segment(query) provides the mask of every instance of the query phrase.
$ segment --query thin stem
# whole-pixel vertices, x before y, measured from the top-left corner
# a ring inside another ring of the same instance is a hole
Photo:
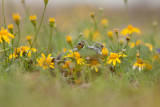
[[[118,34],[116,34],[117,38],[118,46],[118,53],[119,51],[119,39]]]
[[[52,38],[53,30],[54,29],[50,28],[50,38],[48,48],[48,53],[49,51],[49,50],[51,46]]]
[[[4,55],[5,61],[7,64],[6,55],[5,46],[5,42],[3,41]]]
[[[13,51],[14,47],[14,45],[13,47],[14,43],[14,39],[12,39],[12,56],[13,54],[14,49]]]
[[[2,5],[3,13],[4,23],[5,29],[6,27],[6,22],[5,18],[4,5],[4,0],[2,0]]]
[[[17,47],[15,48],[18,48],[20,39],[20,29],[19,25],[17,25],[18,27],[18,38]]]
[[[35,36],[34,40],[31,46],[31,48],[32,48],[36,40],[40,29],[44,18],[44,16],[46,9],[46,5],[45,5],[43,13],[40,24],[36,33]]]

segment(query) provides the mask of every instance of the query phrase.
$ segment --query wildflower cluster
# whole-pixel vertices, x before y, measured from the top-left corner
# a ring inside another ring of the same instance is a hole
[[[52,72],[57,72],[59,71],[62,75],[76,79],[87,73],[93,73],[114,72],[118,72],[125,68],[133,68],[132,71],[143,71],[147,70],[151,71],[154,67],[154,64],[159,61],[160,50],[156,51],[155,45],[149,41],[146,42],[140,39],[140,36],[143,32],[138,28],[130,24],[126,28],[112,29],[110,27],[108,19],[100,17],[101,18],[97,17],[95,13],[90,13],[90,20],[87,25],[83,27],[82,32],[76,38],[75,35],[61,33],[56,25],[57,23],[55,18],[50,17],[48,21],[48,27],[50,28],[46,34],[49,34],[49,45],[44,49],[39,48],[38,40],[40,37],[40,31],[45,13],[47,4],[48,4],[49,0],[44,0],[45,7],[44,8],[44,12],[41,18],[40,24],[38,23],[36,15],[30,15],[29,19],[31,24],[33,27],[33,36],[29,35],[25,35],[26,39],[25,38],[23,44],[21,37],[23,38],[20,27],[21,18],[18,13],[13,14],[13,20],[18,28],[17,31],[14,28],[13,24],[8,25],[8,29],[1,27],[0,34],[0,43],[3,44],[3,50],[1,51],[4,55],[3,59],[7,62],[5,62],[6,65],[14,63],[14,61],[22,62],[25,61],[30,61],[26,63],[31,65],[26,67],[33,67],[32,71],[35,72],[41,68],[48,70]],[[146,58],[145,55],[143,57],[144,50],[149,53],[150,51],[151,55],[149,58]],[[52,41],[54,37],[54,42]],[[51,56],[51,52],[53,56],[55,57]],[[32,61],[32,64],[29,62]],[[39,44],[43,44],[42,42]]]

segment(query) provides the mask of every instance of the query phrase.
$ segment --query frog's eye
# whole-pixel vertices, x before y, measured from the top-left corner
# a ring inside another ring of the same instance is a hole
[[[78,49],[82,49],[84,47],[84,43],[78,43],[77,48]]]
[[[101,48],[105,47],[103,46],[105,45],[101,45]]]

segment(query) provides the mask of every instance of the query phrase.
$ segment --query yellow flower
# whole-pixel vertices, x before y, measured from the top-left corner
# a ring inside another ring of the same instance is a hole
[[[87,59],[87,64],[90,68],[96,70],[94,71],[98,72],[98,66],[100,65],[100,61],[98,59],[94,59],[94,57],[92,60],[92,58],[88,60]]]
[[[19,14],[17,13],[15,13],[12,15],[13,19],[18,26],[19,24],[20,19],[21,19]]]
[[[55,18],[50,17],[49,20],[50,23],[55,23],[56,19],[55,21]]]
[[[68,61],[61,67],[64,68],[69,68],[69,66],[71,62],[72,61]]]
[[[77,60],[77,64],[82,65],[84,64],[84,59],[79,56],[81,55],[77,52],[75,52],[69,51],[69,54],[66,54],[68,55],[63,57],[67,57],[74,58]]]
[[[31,17],[30,15],[30,19],[33,25],[36,27],[36,19],[37,19],[36,15],[32,15]]]
[[[102,54],[103,56],[107,56],[108,55],[108,51],[104,46],[102,49]]]
[[[19,56],[15,53],[12,53],[14,54],[9,55],[9,59],[16,58]]]
[[[31,48],[27,46],[23,46],[19,49],[21,49],[20,56],[22,57],[24,55],[28,54],[29,59],[31,56],[31,51],[36,52],[36,49],[34,48],[31,49]]]
[[[113,31],[108,31],[107,34],[109,38],[113,39],[113,35],[114,35]]]
[[[13,24],[9,24],[11,25],[8,25],[8,29],[11,30],[9,29],[13,29]]]
[[[27,36],[26,39],[27,40],[29,41],[32,40],[32,36]]]
[[[108,24],[108,20],[106,19],[102,19],[101,22],[102,25],[106,27]]]
[[[24,46],[16,48],[14,53],[9,56],[9,59],[18,57],[20,54],[20,57],[27,56],[30,58],[31,56],[31,52],[35,52],[38,51],[34,48],[31,48],[27,46]]]
[[[69,43],[73,42],[72,41],[72,37],[69,35],[66,36],[66,41]]]
[[[42,68],[45,69],[50,67],[51,68],[55,68],[54,65],[54,63],[52,61],[51,55],[50,53],[47,57],[47,59],[43,53],[41,55],[42,57],[41,58],[37,58],[38,66],[44,67]]]
[[[127,55],[126,55],[122,52],[120,52],[119,55],[119,57],[127,57]]]
[[[50,27],[53,27],[55,22],[56,22],[55,18],[51,18],[53,17],[49,18],[49,21]]]
[[[148,43],[145,44],[149,49],[151,52],[153,49],[153,45]]]
[[[30,15],[30,19],[31,21],[35,21],[37,19],[36,15],[32,15],[31,17]]]
[[[140,30],[138,28],[131,26],[133,25],[128,25],[128,27],[122,30],[121,33],[123,35],[128,35],[126,34],[132,35],[134,33],[140,34]]]
[[[116,64],[116,62],[121,63],[120,58],[119,60],[119,55],[116,53],[110,53],[110,55],[108,59],[107,63],[110,64],[113,62],[113,66],[117,65]]]
[[[10,33],[9,34],[6,28],[5,30],[2,26],[1,28],[0,33],[0,43],[2,43],[4,41],[8,43],[9,45],[10,43],[10,39],[13,39],[14,37],[15,36]]]
[[[137,66],[139,70],[139,71],[143,70],[145,66],[145,64],[143,60],[144,59],[137,58],[137,62],[135,64],[134,62],[133,71]]]
[[[95,69],[96,72],[98,72],[98,65],[93,65],[92,64],[91,69]]]

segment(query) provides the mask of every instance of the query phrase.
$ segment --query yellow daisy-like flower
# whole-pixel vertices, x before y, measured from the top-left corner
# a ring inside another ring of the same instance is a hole
[[[140,30],[138,28],[131,26],[133,25],[128,25],[128,27],[122,30],[121,33],[123,35],[128,35],[126,34],[132,35],[134,33],[140,34]]]
[[[14,53],[9,56],[9,59],[16,58],[19,56],[21,57],[26,56],[28,56],[30,59],[31,55],[31,52],[35,52],[38,51],[34,48],[31,49],[31,48],[27,46],[24,46],[16,48]]]
[[[121,63],[121,59],[120,61],[119,56],[117,53],[110,53],[110,55],[108,59],[107,63],[110,64],[113,62],[113,66],[117,65],[116,64],[116,62]]]
[[[51,68],[55,68],[54,65],[54,63],[52,61],[51,55],[50,53],[47,57],[47,59],[43,53],[41,55],[42,57],[41,58],[37,58],[38,66],[44,67],[42,68],[45,69],[50,67]]]
[[[3,27],[1,27],[0,34],[0,43],[2,43],[4,41],[8,43],[9,45],[10,43],[10,39],[13,39],[14,37],[14,35],[13,35],[7,31],[8,30],[3,28]]]
[[[75,52],[69,51],[69,54],[66,56],[63,57],[67,57],[74,58],[77,60],[77,64],[82,65],[84,65],[84,59],[79,56],[81,55],[77,52]]]
[[[29,59],[31,56],[31,51],[35,52],[38,51],[34,48],[31,49],[31,48],[27,46],[23,46],[19,49],[21,49],[20,56],[22,57],[24,55],[28,54]]]
[[[133,71],[137,66],[139,70],[139,71],[143,70],[145,66],[145,64],[143,60],[144,59],[137,58],[137,62],[135,64],[134,62]]]
[[[144,44],[148,47],[151,52],[152,52],[153,48],[153,45],[148,43]]]

